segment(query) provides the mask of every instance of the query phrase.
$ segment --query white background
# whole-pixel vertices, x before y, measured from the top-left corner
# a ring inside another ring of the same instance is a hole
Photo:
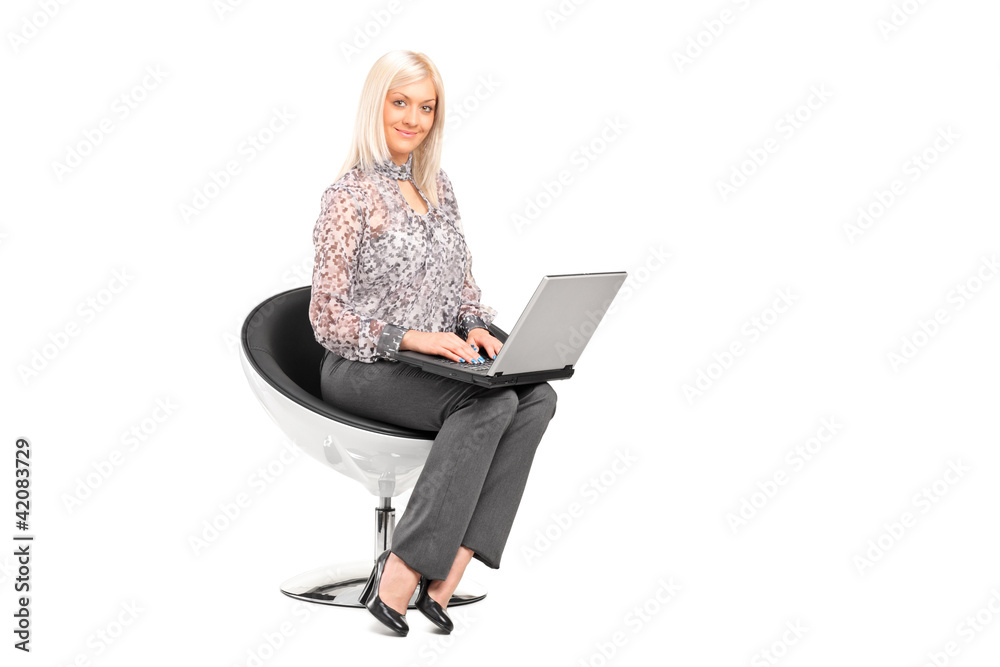
[[[7,462],[1,507],[4,664],[197,665],[410,664],[725,665],[779,665],[864,665],[993,664],[1000,653],[997,390],[1000,286],[988,262],[997,258],[998,6],[990,2],[736,2],[586,2],[553,21],[557,3],[475,4],[446,1],[341,3],[247,1],[220,12],[221,3],[49,2],[15,0],[3,8],[0,269],[3,320],[2,433]],[[485,602],[452,611],[458,627],[446,641],[415,611],[407,638],[390,637],[364,610],[296,606],[277,586],[294,574],[329,563],[371,558],[374,502],[357,484],[300,455],[258,493],[250,477],[279,457],[285,439],[251,394],[234,346],[243,320],[260,300],[311,281],[313,227],[321,197],[345,158],[363,79],[378,56],[399,47],[427,53],[443,73],[450,117],[442,165],[454,183],[483,296],[508,332],[542,274],[626,269],[631,277],[568,381],[556,383],[560,406],[542,443],[499,571],[474,562],[466,574],[490,590]],[[32,441],[32,653],[14,651],[13,452],[17,436]],[[189,542],[241,492],[253,503],[197,554]],[[231,159],[241,170],[189,221],[180,213]],[[66,499],[118,449],[123,459],[86,499],[68,505]],[[250,158],[240,145],[266,128],[277,108],[294,117]],[[553,198],[544,189],[563,169],[572,181]],[[787,456],[820,433],[804,466]],[[860,206],[882,214],[852,234]],[[168,419],[152,422],[158,400],[176,405]],[[123,434],[145,426],[144,440],[129,449]],[[74,151],[88,153],[67,172],[58,167]],[[104,118],[112,130],[88,147]],[[792,306],[770,310],[783,290]],[[290,629],[273,652],[265,642]]]

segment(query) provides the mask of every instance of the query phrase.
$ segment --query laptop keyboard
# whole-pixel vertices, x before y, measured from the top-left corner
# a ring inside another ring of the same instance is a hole
[[[484,362],[480,363],[460,362],[453,361],[445,358],[439,358],[438,361],[449,366],[459,367],[470,372],[483,373],[487,373],[492,363],[493,359],[488,359]]]

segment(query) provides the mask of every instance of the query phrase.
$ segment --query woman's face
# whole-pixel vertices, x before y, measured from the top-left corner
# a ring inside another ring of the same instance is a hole
[[[387,145],[395,163],[402,164],[406,162],[409,153],[416,149],[426,137],[434,122],[436,101],[435,89],[430,77],[409,84],[389,90],[384,104],[383,121]]]

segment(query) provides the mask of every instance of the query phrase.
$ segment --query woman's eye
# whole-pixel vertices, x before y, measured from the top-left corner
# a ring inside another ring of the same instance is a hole
[[[397,99],[392,102],[393,105],[401,106],[405,106],[405,101],[401,99]],[[434,107],[429,105],[424,105],[422,108],[428,113],[434,113]]]

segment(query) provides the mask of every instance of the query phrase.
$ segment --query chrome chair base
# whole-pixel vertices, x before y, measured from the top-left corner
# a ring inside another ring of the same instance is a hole
[[[353,563],[319,568],[296,576],[284,582],[281,586],[281,592],[290,597],[308,602],[345,607],[364,607],[358,601],[358,597],[370,574],[374,563]],[[477,602],[485,598],[487,594],[485,588],[465,577],[447,605],[449,608]],[[409,603],[408,609],[415,609],[416,590]]]

